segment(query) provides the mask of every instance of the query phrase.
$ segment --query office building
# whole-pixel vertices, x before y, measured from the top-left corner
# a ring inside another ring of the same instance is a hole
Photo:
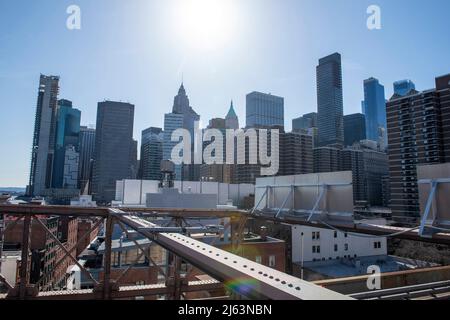
[[[52,172],[55,148],[56,126],[56,121],[58,106],[57,102],[59,89],[59,77],[41,75],[38,91],[37,107],[36,108],[31,160],[30,177],[27,193],[32,196],[38,196],[42,194],[45,189],[51,187],[52,177]]]
[[[345,146],[351,146],[355,143],[357,143],[363,140],[366,140],[366,119],[364,115],[359,113],[344,116],[344,142]]]
[[[341,65],[341,56],[338,52],[320,59],[317,68],[317,89],[318,111],[317,119],[318,133],[318,147],[331,146],[341,146],[344,142],[343,100],[342,70]]]
[[[239,120],[234,108],[233,101],[231,101],[231,105],[228,114],[226,115],[225,122],[225,126],[227,129],[231,129],[238,130],[239,128]]]
[[[68,100],[59,100],[58,103],[56,136],[55,150],[52,179],[52,188],[57,189],[74,189],[78,188],[79,148],[80,123],[81,119],[81,111],[72,107],[72,102]]]
[[[298,132],[292,132],[290,133],[280,133],[280,169],[278,175],[292,175],[313,173],[313,139],[311,135]]]
[[[164,134],[161,128],[150,127],[142,132],[141,152],[140,169],[141,170],[140,177],[144,180],[161,180],[161,173],[160,169],[163,158],[163,146]]]
[[[96,201],[102,203],[108,203],[115,199],[115,184],[117,180],[129,178],[132,176],[132,165],[131,161],[134,143],[133,142],[134,105],[127,103],[108,101],[98,103],[96,131],[95,157],[93,173],[93,196]]]
[[[183,84],[182,84],[177,94],[174,99],[174,105],[171,113],[165,115],[164,126],[164,134],[163,157],[164,160],[171,160],[172,156],[171,155],[173,148],[179,143],[171,140],[173,132],[178,129],[185,129],[189,131],[192,137],[194,137],[194,130],[196,122],[200,121],[200,117],[190,105],[190,102]],[[175,180],[199,180],[199,165],[191,164],[175,165]],[[191,141],[192,145],[191,151],[193,156],[194,148],[194,141]]]
[[[386,103],[384,86],[382,86],[376,78],[370,78],[364,81],[364,93],[365,99],[363,103],[363,112],[365,116],[366,124],[366,133],[367,139],[379,142],[382,145],[387,146],[387,135],[383,134],[386,130],[387,125],[386,120]]]
[[[298,118],[292,120],[292,130],[295,131],[299,131],[308,130],[308,129],[317,127],[317,113],[313,112],[315,113],[312,113],[306,114]]]
[[[284,98],[258,92],[252,92],[246,96],[246,128],[269,127],[275,126],[284,127]]]
[[[87,184],[91,182],[92,176],[92,170],[94,158],[95,144],[95,136],[96,132],[95,129],[82,126],[80,129],[80,146],[79,150],[80,154],[79,161],[79,178],[78,176],[79,184],[79,189],[83,191],[86,190]],[[90,191],[88,187],[86,191]]]
[[[436,88],[422,92],[410,91],[405,97],[395,94],[387,104],[387,115],[389,146],[389,161],[391,196],[391,208],[394,216],[411,217],[419,217],[419,204],[417,178],[417,165],[436,164],[450,161],[450,74],[436,78]]]
[[[410,80],[401,80],[396,82],[395,82],[393,86],[394,86],[394,94],[401,96],[405,96],[408,95],[411,91],[415,91],[416,89],[415,84]]]

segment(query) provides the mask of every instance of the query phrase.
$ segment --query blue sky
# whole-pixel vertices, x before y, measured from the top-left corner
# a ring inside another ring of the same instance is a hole
[[[224,117],[233,98],[236,110],[243,125],[245,112],[245,94],[255,90],[285,96],[285,115],[287,128],[291,127],[291,119],[316,109],[315,67],[319,58],[337,51],[343,55],[344,103],[346,113],[360,112],[360,102],[363,98],[362,81],[371,76],[378,78],[386,87],[388,98],[392,93],[392,81],[407,78],[412,79],[420,90],[434,87],[434,76],[450,73],[450,42],[448,38],[448,15],[450,4],[448,0],[239,0],[228,0],[227,9],[221,16],[221,28],[227,30],[227,36],[208,49],[198,45],[185,29],[178,17],[186,18],[191,12],[182,12],[186,6],[183,0],[0,0],[0,98],[1,104],[0,139],[0,186],[23,186],[27,184],[39,73],[61,75],[60,98],[70,99],[82,111],[82,124],[95,124],[97,102],[106,99],[128,101],[136,105],[135,129],[134,136],[138,139],[142,129],[151,126],[162,126],[164,114],[170,111],[183,74],[185,85],[193,107],[202,117],[203,124],[213,117]],[[66,27],[66,7],[76,3],[82,10],[82,30],[69,31]],[[382,12],[382,30],[369,31],[366,26],[366,8],[372,4],[380,5]]]

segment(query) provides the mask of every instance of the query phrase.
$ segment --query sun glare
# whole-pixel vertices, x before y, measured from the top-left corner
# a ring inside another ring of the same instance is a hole
[[[188,45],[198,49],[203,49],[214,50],[226,45],[231,39],[233,35],[233,29],[235,25],[236,15],[233,5],[234,0],[183,0],[176,3],[176,17],[175,26],[183,40]]]

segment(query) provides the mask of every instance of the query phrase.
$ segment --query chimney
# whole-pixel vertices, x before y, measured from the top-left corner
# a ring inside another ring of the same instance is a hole
[[[267,227],[263,226],[260,229],[260,236],[262,241],[267,241]]]

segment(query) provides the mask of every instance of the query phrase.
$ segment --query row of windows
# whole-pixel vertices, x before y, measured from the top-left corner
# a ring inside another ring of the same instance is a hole
[[[320,232],[312,232],[312,240],[320,240]],[[334,231],[334,238],[337,238],[338,236],[338,232],[336,231]],[[349,237],[347,233],[344,233],[345,238]]]

